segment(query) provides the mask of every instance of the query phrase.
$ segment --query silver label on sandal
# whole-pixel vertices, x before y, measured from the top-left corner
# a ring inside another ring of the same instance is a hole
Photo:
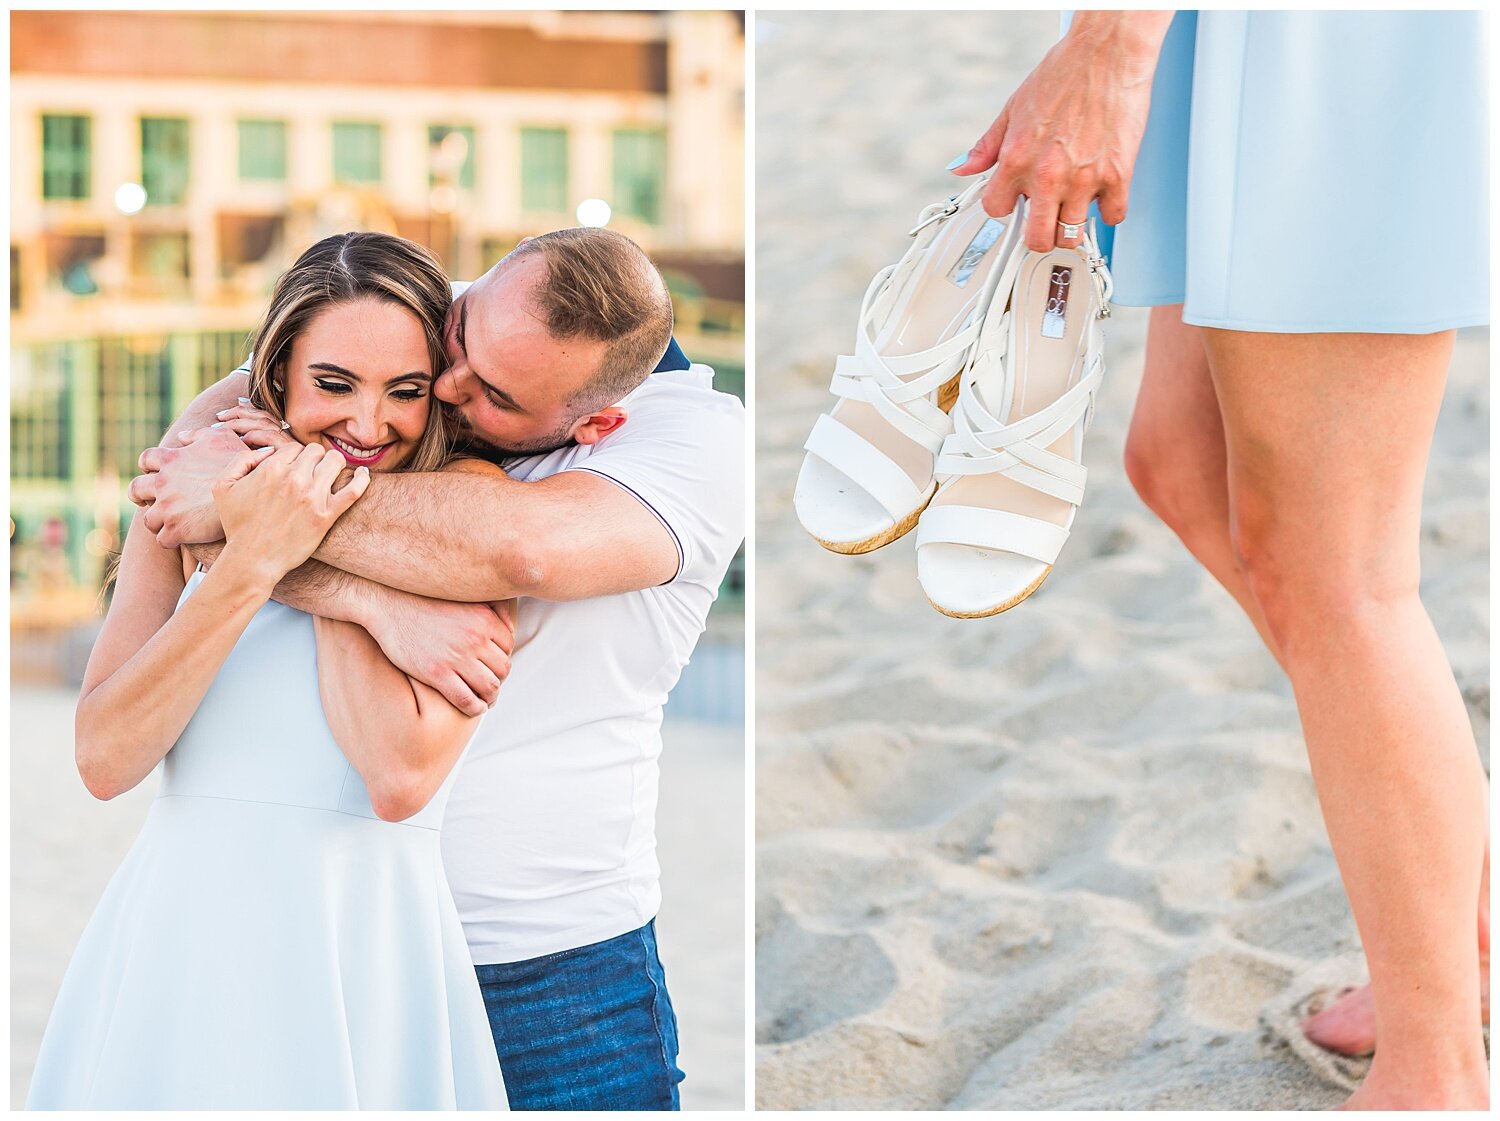
[[[946,277],[959,287],[964,287],[987,252],[997,243],[1005,228],[1004,219],[990,218],[981,226]]]
[[[1067,308],[1073,268],[1064,266],[1055,266],[1051,273],[1048,297],[1041,328],[1041,335],[1046,338],[1060,339],[1064,337],[1066,328]]]

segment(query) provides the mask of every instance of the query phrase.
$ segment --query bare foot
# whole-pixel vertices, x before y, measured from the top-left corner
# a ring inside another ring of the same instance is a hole
[[[1368,985],[1348,988],[1335,1000],[1316,1014],[1304,1020],[1301,1025],[1304,1034],[1310,1041],[1327,1050],[1350,1056],[1362,1056],[1374,1052],[1376,1037],[1376,1026],[1373,996]]]
[[[1376,1023],[1373,997],[1369,985],[1349,988],[1323,1010],[1301,1022],[1302,1030],[1309,1040],[1330,1051],[1351,1056],[1363,1056],[1374,1052],[1376,1044]],[[1488,977],[1488,962],[1484,961],[1481,970],[1481,999],[1482,1021],[1489,1024]]]

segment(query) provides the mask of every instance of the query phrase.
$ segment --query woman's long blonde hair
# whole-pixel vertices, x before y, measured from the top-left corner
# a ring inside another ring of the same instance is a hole
[[[411,312],[422,325],[435,379],[447,365],[443,337],[446,317],[451,300],[449,283],[437,258],[425,247],[394,235],[358,231],[330,236],[310,247],[278,281],[266,314],[253,339],[249,395],[253,405],[286,422],[283,368],[296,338],[320,312],[337,304],[368,298],[390,302]],[[426,427],[415,449],[399,469],[409,471],[432,471],[441,466],[449,454],[449,436],[441,405],[432,398]]]

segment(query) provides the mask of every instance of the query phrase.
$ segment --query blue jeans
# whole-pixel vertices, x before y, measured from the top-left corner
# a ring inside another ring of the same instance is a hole
[[[657,951],[653,920],[644,927],[609,940],[521,962],[475,966],[512,1110],[679,1110],[678,1084],[684,1076],[677,1066],[678,1041],[676,1021]]]

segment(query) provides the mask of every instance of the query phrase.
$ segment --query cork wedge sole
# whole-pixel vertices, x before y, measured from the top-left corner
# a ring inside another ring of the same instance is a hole
[[[1033,583],[1016,596],[994,608],[972,612],[964,612],[947,609],[934,601],[930,596],[926,597],[929,604],[937,611],[952,618],[963,619],[976,619],[992,617],[1000,614],[1018,605],[1030,597],[1045,581],[1054,566],[1049,565]]]
[[[890,529],[864,541],[848,543],[827,541],[810,534],[817,543],[827,550],[846,555],[859,555],[875,551],[903,537],[913,529],[928,505],[924,502],[922,506],[903,519]]]

